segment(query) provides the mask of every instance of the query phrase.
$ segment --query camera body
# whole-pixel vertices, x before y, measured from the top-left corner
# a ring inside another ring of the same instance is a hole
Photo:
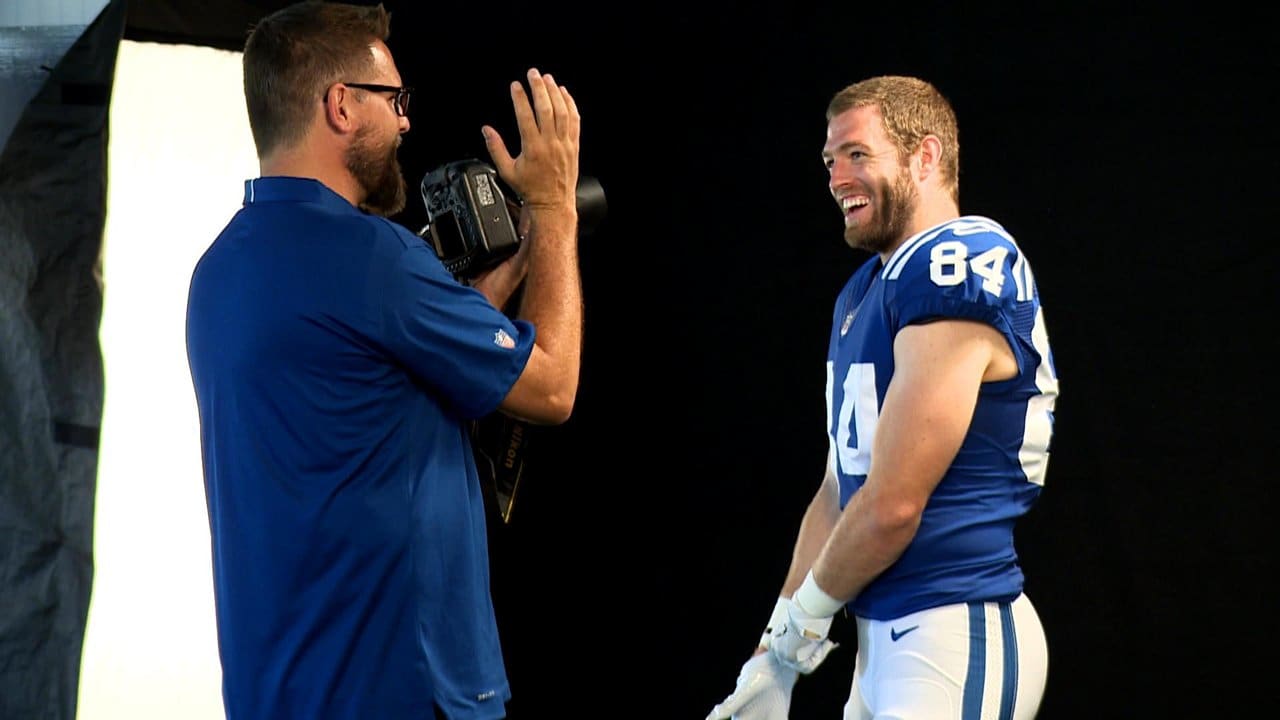
[[[459,279],[469,279],[500,263],[518,250],[520,239],[517,229],[522,199],[502,181],[493,166],[476,159],[470,158],[446,163],[427,173],[420,184],[420,190],[427,213],[429,223],[417,234],[431,245],[446,269]],[[603,219],[607,210],[604,192],[599,182],[591,176],[580,176],[576,190],[579,236],[590,235]]]
[[[418,234],[430,243],[446,269],[455,276],[469,278],[503,261],[517,250],[520,240],[515,224],[518,217],[518,199],[509,198],[494,169],[487,164],[475,159],[465,159],[447,163],[429,172],[422,180],[421,191],[428,217],[428,225]]]

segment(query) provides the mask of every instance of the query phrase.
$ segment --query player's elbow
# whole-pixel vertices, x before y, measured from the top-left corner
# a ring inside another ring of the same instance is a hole
[[[924,507],[924,502],[917,502],[910,498],[885,498],[875,504],[873,508],[873,520],[880,533],[887,535],[904,535],[910,537],[914,534],[920,523]]]

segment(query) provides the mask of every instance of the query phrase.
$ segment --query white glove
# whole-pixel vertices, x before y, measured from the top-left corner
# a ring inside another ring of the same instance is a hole
[[[838,644],[826,638],[834,618],[830,616],[824,617],[809,615],[792,599],[788,607],[788,621],[773,628],[769,648],[781,664],[801,673],[808,674],[818,667],[828,654]]]
[[[788,614],[789,598],[783,597],[779,597],[776,602],[769,619],[768,623],[763,631],[758,646],[769,649],[773,632],[787,623],[788,619]]]
[[[727,698],[712,709],[706,720],[787,720],[793,688],[798,676],[796,671],[780,664],[772,652],[765,652],[753,656],[744,664],[737,678],[735,689]]]
[[[835,613],[843,604],[823,591],[818,585],[811,570],[798,590],[786,604],[786,623],[773,623],[768,647],[780,663],[801,673],[808,674],[818,667],[828,654],[838,645],[827,638]]]

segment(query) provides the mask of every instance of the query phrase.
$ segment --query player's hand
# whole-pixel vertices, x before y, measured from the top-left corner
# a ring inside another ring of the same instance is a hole
[[[574,100],[566,88],[557,84],[550,74],[542,74],[534,67],[527,72],[528,92],[520,82],[512,82],[511,93],[520,139],[520,154],[513,157],[495,129],[487,125],[482,128],[488,150],[498,174],[520,195],[526,207],[554,207],[576,210],[580,127],[580,115]]]
[[[805,612],[795,600],[787,601],[787,622],[778,623],[772,628],[769,645],[770,651],[782,665],[804,674],[810,673],[817,668],[829,653],[837,644],[827,638],[833,620],[832,616],[819,617]]]
[[[792,691],[798,676],[796,671],[780,664],[772,652],[763,652],[755,655],[744,664],[737,678],[735,689],[728,697],[712,709],[706,720],[787,720]]]

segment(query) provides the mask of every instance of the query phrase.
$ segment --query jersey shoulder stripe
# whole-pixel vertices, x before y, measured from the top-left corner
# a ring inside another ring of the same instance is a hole
[[[1011,235],[999,223],[980,216],[965,216],[941,224],[914,236],[902,245],[879,271],[891,326],[900,327],[931,318],[958,317],[988,322],[999,329],[1029,326],[1038,303],[1029,264]]]
[[[964,216],[923,231],[905,242],[893,254],[882,271],[881,278],[889,280],[897,279],[915,252],[948,231],[955,236],[971,235],[986,232],[993,233],[1007,240],[1010,244],[1014,244],[1013,238],[996,221],[980,216]]]

